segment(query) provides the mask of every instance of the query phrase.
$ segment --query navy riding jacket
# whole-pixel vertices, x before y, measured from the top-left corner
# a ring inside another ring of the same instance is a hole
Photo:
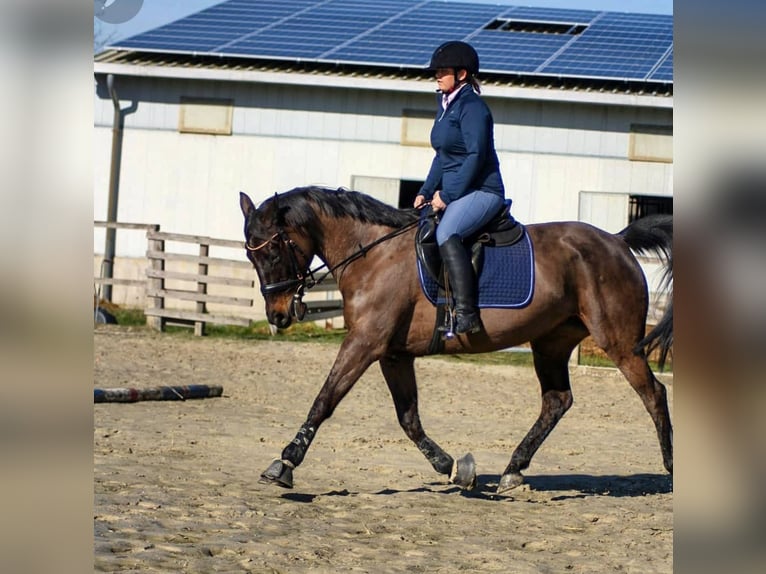
[[[470,86],[465,86],[444,111],[442,107],[440,93],[438,113],[431,132],[431,144],[436,152],[428,175],[418,194],[430,200],[437,190],[441,190],[440,197],[447,204],[471,192],[478,190],[494,193],[505,198],[505,192],[494,145],[493,118],[487,105]]]

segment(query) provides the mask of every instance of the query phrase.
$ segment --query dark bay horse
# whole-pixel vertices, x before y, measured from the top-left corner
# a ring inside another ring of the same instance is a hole
[[[282,329],[304,316],[303,291],[315,278],[309,266],[316,255],[333,274],[343,298],[347,333],[334,363],[304,422],[291,442],[261,476],[261,480],[292,488],[292,472],[302,461],[318,429],[370,365],[378,361],[391,394],[400,425],[437,472],[448,476],[450,481],[467,489],[475,486],[475,467],[471,455],[456,461],[425,433],[419,418],[414,359],[427,354],[435,325],[436,309],[423,294],[418,278],[414,240],[418,212],[414,209],[398,210],[362,193],[306,186],[273,196],[257,208],[246,194],[240,193],[247,253],[257,272],[269,322]],[[658,216],[638,220],[618,234],[610,234],[582,222],[557,222],[526,226],[535,252],[535,286],[530,305],[517,309],[482,308],[480,314],[483,327],[478,333],[458,336],[445,342],[444,353],[478,353],[502,349],[530,342],[542,394],[542,408],[537,420],[514,451],[498,485],[499,493],[523,483],[521,472],[573,402],[567,363],[574,348],[589,334],[610,357],[640,397],[655,425],[666,470],[672,473],[672,429],[664,386],[655,378],[647,362],[647,349],[659,345],[664,357],[672,340],[672,305],[656,329],[645,338],[648,297],[646,280],[632,252],[654,251],[664,256],[671,272],[672,217]]]

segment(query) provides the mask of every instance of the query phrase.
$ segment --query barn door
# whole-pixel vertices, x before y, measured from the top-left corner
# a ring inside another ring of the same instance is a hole
[[[398,207],[400,190],[400,179],[363,176],[355,176],[352,176],[352,189],[369,195],[394,207]]]
[[[624,193],[592,192],[581,191],[579,199],[579,212],[578,219],[615,234],[628,224],[629,200],[629,195]]]

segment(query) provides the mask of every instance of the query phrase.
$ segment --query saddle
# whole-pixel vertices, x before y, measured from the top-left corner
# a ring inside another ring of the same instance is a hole
[[[507,199],[502,208],[489,223],[477,232],[465,239],[464,244],[470,247],[472,265],[477,277],[480,275],[484,260],[484,246],[499,247],[512,245],[520,240],[524,234],[524,226],[514,219],[510,213],[511,201]],[[422,210],[420,223],[415,238],[416,254],[422,266],[433,280],[443,289],[445,288],[445,271],[436,239],[436,231],[438,224],[438,218],[430,206]]]

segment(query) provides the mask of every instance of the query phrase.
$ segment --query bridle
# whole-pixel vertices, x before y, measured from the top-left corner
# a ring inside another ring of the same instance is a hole
[[[310,289],[325,280],[332,272],[356,259],[365,256],[368,251],[377,245],[404,233],[421,222],[418,219],[379,238],[365,246],[360,245],[358,250],[331,268],[325,263],[313,269],[302,269],[298,262],[298,254],[308,263],[310,259],[301,248],[286,232],[280,225],[272,236],[256,246],[251,245],[248,240],[245,244],[245,248],[251,252],[259,251],[277,239],[286,247],[290,258],[292,278],[261,285],[260,292],[265,296],[270,294],[279,293],[295,290],[291,303],[291,312],[300,322],[304,317],[307,311],[307,306],[302,301],[305,289]],[[328,269],[318,280],[313,275],[323,268]]]
[[[256,252],[277,239],[286,246],[292,268],[291,273],[294,277],[272,283],[262,284],[260,290],[263,296],[271,294],[295,290],[291,303],[290,311],[300,322],[307,311],[307,306],[301,301],[307,286],[307,274],[310,278],[309,288],[314,286],[317,282],[314,278],[314,269],[302,270],[298,262],[298,255],[308,262],[308,257],[298,244],[287,234],[283,228],[279,227],[277,231],[268,239],[256,246],[252,246],[247,241],[244,246],[248,251]]]

